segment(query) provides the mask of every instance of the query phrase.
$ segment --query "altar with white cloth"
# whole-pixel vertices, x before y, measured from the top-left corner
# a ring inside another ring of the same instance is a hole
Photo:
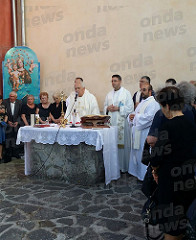
[[[28,126],[26,126],[19,129],[16,143],[24,142],[25,158],[25,175],[30,175],[40,171],[43,174],[42,168],[44,168],[46,174],[46,168],[53,172],[52,176],[56,177],[61,176],[68,168],[63,163],[65,156],[68,166],[70,161],[73,161],[71,155],[74,151],[77,155],[77,159],[76,164],[79,164],[81,151],[88,153],[89,147],[93,148],[90,155],[93,159],[97,153],[101,151],[102,159],[105,171],[105,185],[109,184],[113,180],[120,178],[120,173],[118,157],[117,138],[117,127],[104,128],[86,129],[80,127],[74,128],[67,127],[65,128],[59,128],[59,126],[39,128]],[[92,168],[90,161],[86,170],[90,169],[89,172]],[[36,162],[38,158],[42,161],[38,165]],[[78,174],[83,166],[78,166]],[[72,149],[67,152],[65,151],[72,145]],[[56,171],[57,176],[53,175]],[[84,169],[80,171],[83,174]],[[98,157],[100,160],[100,153]],[[52,169],[50,167],[52,163]],[[62,173],[59,175],[59,171]]]

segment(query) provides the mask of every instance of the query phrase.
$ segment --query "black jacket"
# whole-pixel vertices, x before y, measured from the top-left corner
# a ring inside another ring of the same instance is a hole
[[[3,104],[4,104],[7,110],[8,121],[21,123],[21,112],[22,102],[20,100],[16,99],[15,104],[14,115],[12,115],[10,103],[10,99],[9,98],[4,100],[3,99]]]

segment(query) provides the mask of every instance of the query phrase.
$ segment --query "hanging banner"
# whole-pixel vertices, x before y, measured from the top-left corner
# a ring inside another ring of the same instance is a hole
[[[11,91],[15,91],[18,96],[17,98],[22,100],[25,102],[26,97],[29,95],[33,95],[35,98],[35,103],[39,103],[40,83],[40,64],[34,51],[27,47],[23,46],[17,46],[19,47],[14,47],[9,50],[6,54],[3,63],[2,61],[3,79],[3,97],[4,99],[8,98]]]

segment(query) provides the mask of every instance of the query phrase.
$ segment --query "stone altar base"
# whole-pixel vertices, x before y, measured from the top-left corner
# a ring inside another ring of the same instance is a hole
[[[52,145],[48,144],[43,144],[32,141],[31,144],[31,156],[33,169],[32,170],[32,174],[42,177],[46,178],[63,180],[70,183],[85,185],[90,185],[104,181],[105,175],[102,150],[100,151],[96,151],[94,146],[86,145],[84,142],[76,146],[72,145],[71,146],[63,145],[63,146],[56,143]]]

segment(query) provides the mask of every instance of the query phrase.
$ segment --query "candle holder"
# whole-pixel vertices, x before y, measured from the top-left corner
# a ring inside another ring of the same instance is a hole
[[[66,125],[68,121],[69,120],[65,119],[65,115],[63,107],[63,101],[64,101],[67,99],[67,95],[66,97],[63,91],[61,93],[60,99],[61,97],[61,104],[62,106],[61,113],[60,126],[64,128],[65,128]]]
[[[39,114],[35,114],[35,124],[39,124],[39,118],[40,120],[39,115]]]

